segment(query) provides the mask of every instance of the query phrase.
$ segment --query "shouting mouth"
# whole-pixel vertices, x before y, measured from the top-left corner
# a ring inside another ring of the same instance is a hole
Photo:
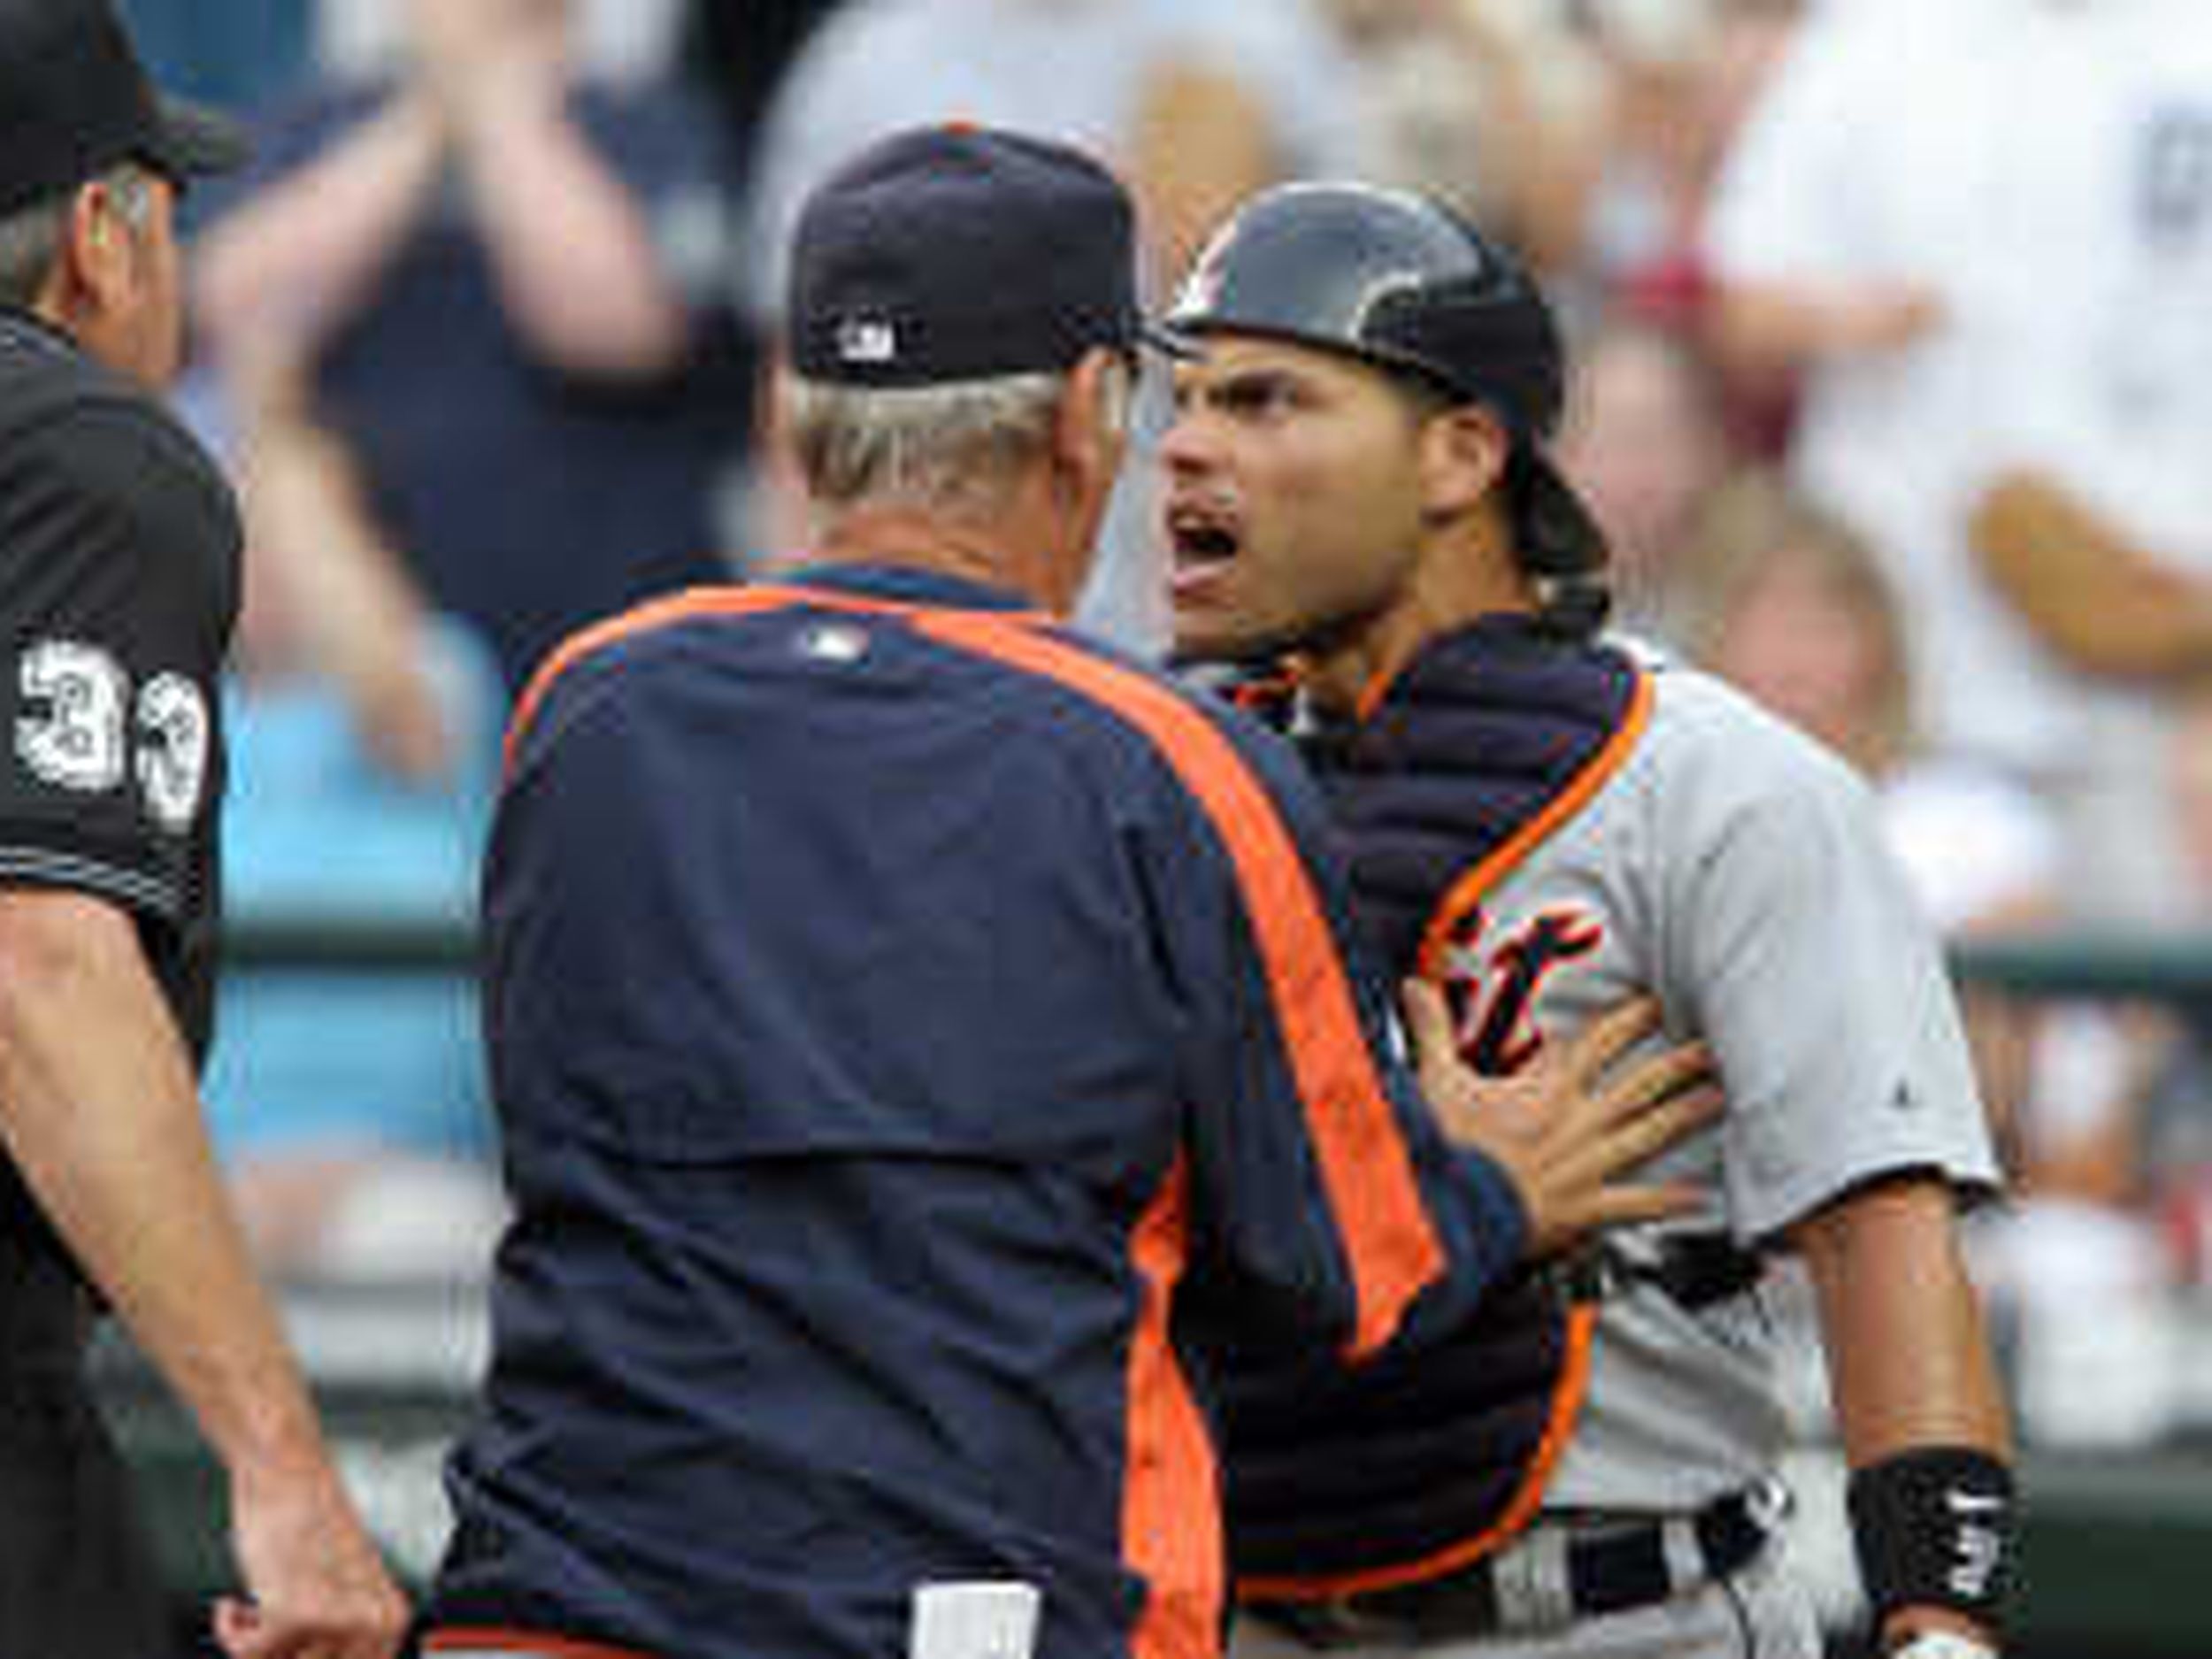
[[[1163,516],[1171,562],[1173,591],[1179,601],[1223,580],[1242,551],[1242,527],[1235,513],[1221,503],[1185,497],[1169,501]]]

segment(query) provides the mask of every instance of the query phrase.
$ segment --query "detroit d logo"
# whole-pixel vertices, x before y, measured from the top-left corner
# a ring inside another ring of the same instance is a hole
[[[1594,913],[1577,905],[1550,907],[1488,940],[1488,918],[1480,905],[1470,909],[1451,928],[1441,958],[1444,990],[1463,1056],[1479,1073],[1506,1077],[1524,1070],[1541,1053],[1545,1041],[1533,1018],[1534,1005],[1544,982],[1561,966],[1593,954],[1604,941],[1604,924]]]

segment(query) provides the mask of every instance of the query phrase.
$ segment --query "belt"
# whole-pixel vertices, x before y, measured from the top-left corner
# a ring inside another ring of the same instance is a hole
[[[1566,1258],[1560,1267],[1570,1293],[1579,1299],[1595,1300],[1639,1285],[1654,1286],[1686,1310],[1695,1312],[1738,1297],[1762,1283],[1766,1265],[1763,1257],[1718,1232],[1669,1234],[1648,1254],[1633,1254],[1606,1240]]]
[[[1539,1522],[1538,1529],[1497,1553],[1426,1580],[1312,1601],[1271,1601],[1248,1604],[1246,1611],[1266,1619],[1315,1648],[1351,1647],[1394,1639],[1429,1641],[1561,1627],[1576,1620],[1655,1604],[1704,1584],[1731,1578],[1755,1560],[1788,1505],[1778,1482],[1726,1494],[1689,1516],[1599,1521],[1584,1531],[1563,1518]]]

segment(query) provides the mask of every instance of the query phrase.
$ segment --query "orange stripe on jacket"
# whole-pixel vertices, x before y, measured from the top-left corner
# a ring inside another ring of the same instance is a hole
[[[425,1653],[464,1655],[480,1652],[506,1655],[529,1655],[531,1659],[650,1659],[637,1650],[517,1630],[491,1627],[449,1627],[429,1632],[421,1644]]]
[[[694,588],[649,602],[582,628],[561,641],[532,674],[510,719],[504,739],[504,764],[511,768],[528,728],[553,683],[585,657],[625,640],[695,618],[745,614],[777,608],[794,603],[787,589],[733,586]]]
[[[1143,1284],[1143,1300],[1126,1363],[1125,1469],[1122,1515],[1123,1556],[1132,1571],[1142,1575],[1149,1592],[1130,1645],[1133,1659],[1217,1659],[1225,1585],[1225,1545],[1217,1501],[1218,1471],[1211,1434],[1182,1369],[1171,1336],[1174,1293],[1188,1261],[1188,1167],[1179,1159],[1132,1237],[1133,1264]]]
[[[1345,1244],[1356,1294],[1356,1318],[1348,1352],[1364,1355],[1386,1342],[1411,1299],[1444,1271],[1444,1251],[1424,1206],[1391,1107],[1372,1062],[1333,933],[1294,846],[1268,796],[1225,737],[1172,693],[1137,673],[1035,632],[1036,613],[956,611],[791,586],[698,588],[644,604],[572,634],[541,665],[519,700],[505,741],[510,765],[549,687],[580,659],[598,650],[660,627],[703,618],[753,614],[796,604],[909,617],[933,637],[1066,685],[1103,703],[1149,736],[1215,824],[1237,872],[1274,997],[1333,1217]]]
[[[1444,1248],[1422,1202],[1409,1154],[1371,1056],[1336,941],[1302,860],[1270,797],[1226,737],[1171,691],[1142,676],[1000,614],[938,611],[921,615],[918,625],[935,637],[1066,685],[1110,709],[1148,736],[1211,819],[1232,858],[1263,962],[1331,1209],[1345,1246],[1356,1293],[1356,1320],[1347,1350],[1356,1357],[1387,1341],[1411,1300],[1445,1270]]]
[[[504,738],[504,761],[511,767],[527,728],[554,682],[583,658],[621,641],[664,627],[699,618],[749,615],[802,605],[861,613],[910,615],[918,609],[913,603],[787,584],[700,586],[652,600],[578,630],[557,645],[533,673],[518,702]]]

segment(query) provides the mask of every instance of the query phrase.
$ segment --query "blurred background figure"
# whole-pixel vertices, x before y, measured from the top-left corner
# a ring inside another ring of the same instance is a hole
[[[656,80],[667,74],[676,62],[687,21],[687,0],[574,0],[565,8],[572,14],[572,49],[576,61],[595,79],[617,82]],[[342,79],[355,80],[402,73],[411,50],[405,0],[317,0],[313,6],[315,57],[325,72]],[[746,10],[764,9],[749,0]]]
[[[192,265],[200,357],[193,410],[239,476],[247,531],[247,609],[231,685],[238,782],[231,807],[230,913],[241,926],[404,928],[466,937],[505,708],[540,657],[568,632],[649,594],[730,574],[718,493],[742,457],[750,380],[729,295],[727,230],[736,189],[714,110],[672,79],[679,7],[536,0],[328,0],[312,19],[320,69],[262,116],[257,167],[234,189],[208,196]],[[209,1090],[219,1146],[257,1242],[277,1271],[317,1279],[480,1276],[501,1210],[486,1154],[473,1002],[466,973],[292,970],[233,973]]]
[[[1558,449],[1559,463],[1591,507],[1609,539],[1615,625],[1659,643],[1679,643],[1685,586],[1694,575],[1681,569],[1717,492],[1736,474],[1744,458],[1729,429],[1723,387],[1694,337],[1618,306],[1580,343]]]
[[[2187,0],[1965,0],[1932,10],[1900,0],[1822,6],[1801,28],[1724,171],[1704,242],[1720,285],[1717,334],[1738,374],[1802,388],[1789,464],[1798,482],[1868,538],[1904,600],[1921,724],[1936,742],[2008,768],[2054,803],[2062,839],[2062,898],[2072,919],[2154,926],[2170,920],[2180,865],[2155,797],[2167,696],[2138,678],[2069,658],[1986,565],[1972,532],[1994,486],[2025,464],[2040,465],[2126,534],[2158,544],[2178,569],[2212,572],[2212,473],[2200,464],[2212,440],[2212,34]]]
[[[282,1277],[352,1280],[477,1279],[485,1272],[503,1208],[491,1164],[472,989],[465,972],[376,973],[342,964],[326,969],[232,967],[206,1087],[212,1131],[250,1237],[266,1266]],[[239,767],[231,800],[227,905],[233,926],[369,924],[463,935],[472,923],[477,868],[494,793],[503,695],[489,651],[462,626],[434,620],[422,638],[422,674],[434,688],[451,750],[438,777],[411,782],[365,749],[345,703],[319,676],[282,660],[265,636],[241,654],[229,697]]]
[[[1671,326],[1697,321],[1707,298],[1708,274],[1700,241],[1711,194],[1743,120],[1794,34],[1805,9],[1802,0],[1463,0],[1522,42],[1525,83],[1542,119],[1543,142],[1517,152],[1524,173],[1516,191],[1517,236],[1576,315],[1586,320],[1619,302]]]
[[[505,688],[488,646],[459,619],[430,611],[380,543],[334,534],[324,503],[358,490],[347,452],[309,422],[255,409],[245,420],[260,440],[238,471],[247,524],[245,598],[226,688],[234,771],[227,812],[226,913],[234,928],[411,930],[420,936],[466,937],[474,917],[476,872],[495,793]],[[268,1269],[288,1279],[350,1281],[480,1279],[503,1210],[491,1165],[472,984],[462,971],[375,972],[342,963],[321,969],[232,964],[206,1088],[213,1136],[250,1237]],[[233,443],[223,403],[193,408],[211,442]],[[253,388],[256,399],[296,394],[296,380]],[[365,526],[365,514],[337,518],[338,530]]]
[[[799,200],[836,164],[882,133],[933,119],[967,119],[1048,134],[1099,153],[1138,191],[1155,280],[1176,276],[1191,250],[1237,198],[1285,173],[1326,171],[1349,165],[1349,111],[1336,74],[1341,60],[1320,0],[1192,5],[1181,0],[844,0],[816,27],[783,78],[766,116],[742,254],[756,314],[771,319],[780,306],[785,248]]]
[[[1529,210],[1524,199],[1548,148],[1548,106],[1532,85],[1526,27],[1504,21],[1494,0],[1324,0],[1324,12],[1340,43],[1349,87],[1348,172],[1364,180],[1427,191],[1509,242],[1523,242]]]
[[[2169,1044],[2144,1094],[2141,1170],[2166,1225],[2177,1280],[2193,1299],[2200,1317],[2212,1312],[2212,1008],[2199,1002],[2177,1008]],[[2200,685],[2185,698],[2175,726],[2169,770],[2180,841],[2193,877],[2192,895],[2197,905],[2212,913],[2212,688]]]
[[[264,132],[261,170],[216,207],[196,249],[196,314],[211,364],[240,408],[243,464],[302,420],[344,452],[356,488],[324,494],[324,528],[299,530],[267,548],[272,560],[319,538],[380,541],[430,609],[458,615],[488,640],[511,690],[568,631],[648,595],[727,574],[717,495],[742,448],[748,377],[726,306],[728,175],[711,111],[647,65],[623,79],[588,73],[565,0],[394,0],[373,12],[386,33],[338,51],[391,68],[334,73]],[[296,392],[267,391],[289,376]]]

